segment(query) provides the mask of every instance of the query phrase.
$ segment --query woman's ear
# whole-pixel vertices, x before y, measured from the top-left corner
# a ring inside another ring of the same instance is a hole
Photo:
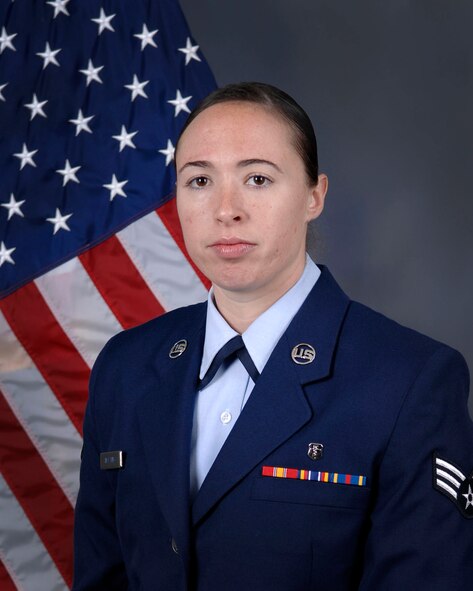
[[[307,211],[307,221],[315,219],[322,213],[324,206],[325,198],[328,188],[328,177],[324,174],[320,174],[318,177],[318,182],[310,188]]]

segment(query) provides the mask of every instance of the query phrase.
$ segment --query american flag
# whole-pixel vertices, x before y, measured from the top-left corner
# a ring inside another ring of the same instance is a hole
[[[174,183],[173,154],[176,137],[193,106],[215,86],[215,81],[187,27],[177,0],[0,0],[0,316],[0,590],[51,591],[69,589],[72,582],[72,537],[73,509],[78,489],[82,425],[90,369],[100,349],[113,334],[174,308],[205,298],[208,284],[189,260],[183,242],[172,196]]]

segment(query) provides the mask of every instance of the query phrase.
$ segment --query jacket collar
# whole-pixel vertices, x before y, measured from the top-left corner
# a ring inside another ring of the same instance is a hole
[[[318,281],[288,328],[285,335],[291,351],[286,354],[286,363],[290,363],[296,371],[301,385],[327,377],[331,373],[332,365],[341,328],[351,300],[341,289],[327,268],[319,264],[322,273]],[[291,355],[293,348],[300,344],[310,344],[315,350],[316,357],[313,362],[304,364],[293,363]]]

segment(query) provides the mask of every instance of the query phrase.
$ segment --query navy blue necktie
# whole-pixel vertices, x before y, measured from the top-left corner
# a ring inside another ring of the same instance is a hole
[[[234,357],[238,357],[252,379],[254,383],[260,375],[246,348],[241,335],[237,335],[231,339],[222,347],[213,360],[207,372],[199,385],[199,389],[202,389],[208,385],[214,377],[222,364],[226,362],[228,364],[236,358]]]

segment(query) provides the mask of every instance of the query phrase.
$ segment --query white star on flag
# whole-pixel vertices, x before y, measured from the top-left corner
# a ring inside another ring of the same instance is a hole
[[[16,201],[13,192],[10,196],[10,201],[7,203],[1,203],[0,205],[8,210],[8,220],[10,220],[15,214],[21,217],[25,217],[21,210],[21,206],[25,203],[25,200],[20,201]]]
[[[2,32],[0,36],[0,54],[7,48],[12,49],[10,50],[16,51],[16,49],[13,45],[12,43],[12,39],[17,36],[17,32],[10,35],[8,35],[6,30],[5,27],[2,27]]]
[[[99,76],[99,72],[104,68],[104,66],[94,67],[93,63],[91,59],[88,60],[88,65],[87,69],[79,70],[79,72],[84,74],[87,78],[87,87],[92,81],[96,81],[102,84],[103,82]]]
[[[135,74],[133,78],[133,83],[125,86],[127,88],[132,91],[131,101],[134,101],[137,96],[141,96],[145,98],[149,98],[144,90],[144,86],[146,86],[150,80],[141,82],[140,82]]]
[[[55,171],[63,176],[63,186],[65,186],[69,181],[73,181],[77,183],[80,183],[76,175],[76,173],[82,166],[71,167],[70,163],[68,159],[66,159],[64,169],[59,169]]]
[[[191,60],[193,59],[200,62],[201,58],[197,54],[197,50],[199,49],[199,45],[192,46],[190,37],[188,37],[186,41],[186,46],[183,48],[178,48],[178,52],[179,51],[185,54],[185,65],[188,65]]]
[[[16,249],[16,247],[11,248],[7,249],[3,241],[2,241],[0,245],[0,267],[6,262],[13,264],[15,264],[14,260],[12,259],[11,255]]]
[[[175,117],[182,111],[189,113],[191,112],[188,106],[187,107],[187,103],[193,96],[182,97],[180,90],[178,89],[176,93],[176,98],[172,100],[166,101],[171,104],[175,106]]]
[[[112,201],[116,195],[120,195],[124,197],[128,197],[127,196],[123,189],[123,186],[128,183],[128,180],[118,181],[115,174],[113,174],[112,179],[110,184],[104,184],[103,187],[107,188],[110,192],[110,201]]]
[[[29,151],[25,143],[23,143],[22,153],[14,153],[13,155],[21,160],[20,169],[21,171],[26,165],[30,165],[34,167],[37,166],[33,160],[33,156],[38,152],[37,148],[36,150]]]
[[[160,153],[166,156],[166,166],[167,166],[171,163],[174,158],[175,149],[170,139],[168,139],[166,148],[164,149],[159,150],[159,154]]]
[[[56,209],[55,216],[51,218],[47,218],[46,220],[54,225],[53,235],[55,235],[61,228],[67,231],[71,231],[67,224],[67,220],[73,215],[71,214],[63,215],[57,207]]]
[[[36,94],[34,94],[33,97],[32,102],[23,106],[31,110],[30,121],[34,119],[36,115],[40,115],[43,117],[48,118],[43,109],[43,106],[48,102],[47,100],[43,101],[38,101]]]
[[[43,70],[51,63],[57,66],[60,65],[55,56],[62,50],[60,49],[52,50],[48,42],[47,43],[44,52],[39,52],[35,54],[39,56],[44,60],[43,66]]]
[[[115,135],[111,137],[115,139],[120,142],[120,146],[119,150],[120,152],[127,146],[136,149],[136,147],[132,140],[132,138],[139,132],[137,131],[128,133],[124,125],[122,125],[120,135]]]
[[[55,8],[54,17],[55,18],[59,15],[57,14],[63,13],[69,17],[69,13],[66,7],[67,3],[71,0],[51,0],[46,3],[50,5]]]
[[[5,102],[6,100],[2,92],[4,88],[9,84],[7,83],[0,85],[0,100]]]
[[[88,117],[84,117],[80,108],[76,119],[72,119],[68,121],[76,125],[76,137],[81,131],[85,131],[89,133],[93,133],[92,132],[88,124],[95,116],[93,115]]]
[[[99,29],[98,34],[100,35],[105,29],[109,30],[113,32],[115,31],[110,21],[117,15],[111,14],[107,16],[102,8],[101,8],[99,17],[91,19],[91,20],[99,25]]]
[[[141,51],[143,51],[148,44],[156,48],[157,46],[153,38],[157,33],[160,30],[158,29],[151,31],[149,31],[146,25],[147,24],[143,24],[142,34],[135,34],[133,35],[141,40]]]

